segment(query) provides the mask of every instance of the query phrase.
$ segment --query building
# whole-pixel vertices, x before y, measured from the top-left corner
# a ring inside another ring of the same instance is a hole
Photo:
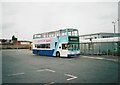
[[[13,35],[11,39],[0,39],[0,49],[31,49],[32,47],[31,43],[33,43],[31,41],[27,41],[23,40],[25,41],[21,40],[17,40],[19,39],[17,38]]]
[[[80,35],[80,50],[81,54],[88,55],[120,55],[120,38],[119,40],[120,36],[120,33],[114,33],[116,34],[112,33],[93,33],[95,34]]]
[[[25,41],[21,40],[22,41],[16,41],[9,39],[0,39],[0,49],[31,49],[31,43],[33,42],[29,41]]]

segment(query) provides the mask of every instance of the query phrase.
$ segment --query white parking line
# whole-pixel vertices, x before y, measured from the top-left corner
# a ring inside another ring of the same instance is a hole
[[[70,80],[76,79],[78,77],[71,75],[67,74],[63,74],[70,77],[73,77],[71,78],[66,79],[69,81]]]
[[[37,70],[35,71],[40,72],[44,71],[46,70]]]
[[[118,59],[105,59],[107,60],[116,62],[120,62],[119,61]]]
[[[56,82],[52,82],[49,84],[54,84]]]
[[[96,57],[95,59],[100,59],[101,60],[106,58],[104,58]]]
[[[45,85],[50,85],[55,83],[56,82],[52,82],[44,84]]]
[[[106,60],[110,61],[119,62],[119,60],[117,59],[110,59],[98,57],[93,57],[83,56],[81,57],[88,58],[101,60]]]
[[[46,71],[55,72],[54,70],[49,69],[45,69]]]
[[[56,71],[49,69],[43,69],[39,70],[35,70],[38,72],[47,71],[52,72],[56,72]]]
[[[11,74],[7,75],[10,76],[21,75],[26,74],[24,73],[16,73],[15,74]]]

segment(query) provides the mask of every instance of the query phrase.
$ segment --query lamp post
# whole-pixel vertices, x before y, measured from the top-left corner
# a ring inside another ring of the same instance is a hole
[[[91,41],[90,48],[91,56],[93,53],[92,42],[92,38],[91,36],[90,41]]]
[[[98,44],[98,49],[99,47],[98,51],[98,55],[100,55],[100,41]],[[99,35],[98,33],[98,39],[99,37],[100,33]]]
[[[117,20],[112,22],[114,27],[114,36],[113,40],[114,42],[115,36],[116,31],[115,33],[116,30],[116,24],[119,20],[118,18]],[[115,55],[115,44],[113,41],[114,44],[114,51],[113,55]]]
[[[115,27],[116,21],[111,22],[113,23],[114,27],[114,38],[115,36]]]
[[[17,52],[18,50],[18,32],[16,32],[17,38]]]

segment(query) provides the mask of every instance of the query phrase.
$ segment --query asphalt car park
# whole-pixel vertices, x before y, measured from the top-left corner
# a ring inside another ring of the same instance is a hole
[[[63,58],[48,56],[33,55],[31,51],[29,50],[3,50],[2,53],[2,83],[44,83],[48,84],[61,83],[117,83],[118,81],[118,72],[119,74],[118,66],[119,64],[120,63],[107,60],[95,59],[91,58],[87,58],[83,56],[81,56],[74,58]]]

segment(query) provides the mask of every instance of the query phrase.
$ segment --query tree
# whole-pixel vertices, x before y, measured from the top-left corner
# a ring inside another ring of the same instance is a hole
[[[16,43],[17,41],[17,39],[13,34],[12,39],[13,43]]]
[[[2,43],[4,43],[8,40],[2,39]]]

